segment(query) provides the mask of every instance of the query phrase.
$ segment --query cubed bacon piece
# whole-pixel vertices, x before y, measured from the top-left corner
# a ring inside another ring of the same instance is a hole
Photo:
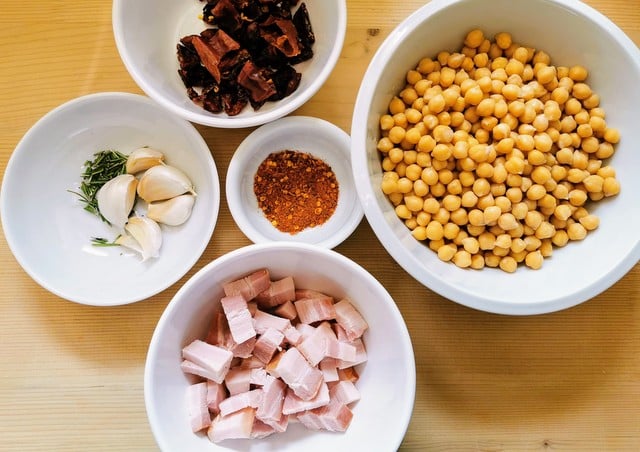
[[[206,398],[207,404],[209,411],[215,414],[219,413],[219,403],[227,397],[227,393],[224,385],[215,382],[211,380],[207,380],[206,384],[207,386],[207,394]]]
[[[336,312],[334,306],[333,299],[330,297],[325,297],[321,298],[310,298],[298,300],[294,302],[295,307],[299,318],[302,323],[310,324],[318,321],[335,319]]]
[[[270,377],[271,378],[263,367],[259,368],[254,368],[250,369],[251,373],[250,374],[250,385],[263,386],[269,381]]]
[[[230,346],[229,350],[233,353],[234,357],[241,358],[248,358],[252,356],[253,352],[256,342],[256,337],[252,337],[240,344],[235,343],[235,341],[232,341],[232,345]]]
[[[318,430],[326,430],[336,432],[344,432],[350,424],[353,417],[353,413],[347,405],[337,400],[332,399],[327,405],[298,414],[298,419],[306,426],[311,429]]]
[[[281,305],[286,302],[290,302],[295,300],[295,287],[293,278],[291,276],[278,280],[272,281],[269,289],[258,294],[255,299],[259,307],[263,309],[267,309]]]
[[[264,363],[252,355],[251,357],[246,358],[242,359],[241,363],[240,363],[239,367],[253,369],[260,368],[264,368]]]
[[[297,346],[298,350],[302,353],[311,365],[316,366],[321,360],[327,356],[329,341],[338,342],[328,322],[322,322],[316,329]]]
[[[291,326],[291,322],[287,319],[270,314],[260,310],[257,310],[253,317],[254,327],[255,331],[259,334],[264,334],[268,328],[273,328],[279,331],[284,332],[285,329]]]
[[[204,381],[187,387],[187,402],[191,428],[194,433],[207,428],[211,425],[211,417],[207,405],[207,385]]]
[[[202,378],[210,380],[214,378],[217,378],[216,374],[207,369],[203,368],[188,360],[183,360],[181,363],[181,370],[185,373],[201,377]]]
[[[330,394],[326,383],[322,383],[315,397],[307,401],[303,400],[297,396],[295,394],[290,388],[287,390],[282,409],[282,414],[287,415],[301,412],[324,406],[330,402]]]
[[[242,295],[247,302],[252,300],[260,293],[268,289],[271,283],[269,273],[267,269],[262,269],[249,274],[249,275],[234,281],[223,284],[223,289],[226,295],[227,296]]]
[[[356,309],[349,300],[345,298],[334,305],[337,323],[345,330],[348,340],[351,341],[361,337],[368,327],[367,323],[362,316]]]
[[[269,327],[264,333],[260,335],[256,342],[253,352],[254,356],[255,356],[266,364],[269,362],[284,340],[284,335],[281,331],[274,329],[276,328]]]
[[[285,339],[288,343],[294,346],[298,345],[302,340],[302,336],[298,330],[294,327],[290,326],[283,331]]]
[[[296,289],[295,292],[295,300],[298,300],[310,298],[324,298],[328,297],[331,298],[330,296],[322,292],[310,289]]]
[[[367,354],[364,345],[363,341],[361,339],[357,339],[350,343],[355,346],[356,354],[356,358],[352,361],[348,361],[338,360],[338,368],[352,367],[367,361]]]
[[[326,357],[319,363],[319,368],[323,374],[324,381],[328,383],[332,382],[340,381],[337,368],[338,364],[336,358]]]
[[[318,369],[311,366],[298,349],[294,347],[287,350],[280,359],[276,369],[276,371],[280,377],[294,392],[299,397],[303,400],[310,400],[316,395],[323,381],[322,372]]]
[[[216,416],[212,422],[207,433],[208,437],[212,442],[217,443],[227,439],[247,439],[251,437],[251,433],[255,417],[255,409],[251,408],[245,408],[224,417],[220,415]]]
[[[183,358],[190,361],[206,370],[210,373],[211,377],[210,379],[218,383],[222,383],[228,371],[234,355],[229,351],[214,345],[209,344],[200,340],[195,340],[191,343],[182,349]]]
[[[237,367],[235,368],[231,368],[227,374],[224,383],[230,395],[234,395],[250,391],[251,375],[252,369],[246,368]]]
[[[354,367],[347,367],[342,369],[338,369],[338,376],[340,381],[350,381],[354,383],[358,381],[359,377],[359,375],[355,369]]]
[[[285,351],[283,350],[277,353],[270,362],[266,365],[265,369],[269,375],[274,376],[272,377],[280,378],[280,375],[278,374],[277,367],[281,359],[284,355]]]
[[[351,343],[340,341],[336,339],[331,339],[327,341],[327,345],[326,356],[330,357],[335,358],[343,362],[354,362],[358,359],[356,346]]]
[[[271,426],[262,422],[259,419],[255,418],[251,434],[251,438],[256,439],[261,439],[267,437],[276,432],[276,430]]]
[[[275,426],[281,422],[282,418],[282,409],[287,387],[283,381],[278,378],[270,377],[263,387],[263,397],[261,405],[257,408],[256,415],[257,418],[271,426]]]
[[[249,407],[254,409],[259,407],[261,405],[264,396],[263,389],[255,389],[243,393],[232,395],[219,403],[220,415],[224,417],[241,410]]]
[[[224,297],[220,300],[234,341],[238,344],[240,344],[256,336],[256,332],[253,326],[252,317],[248,309],[247,303],[242,295],[234,295]]]
[[[253,317],[255,313],[258,308],[257,302],[255,301],[251,301],[247,303],[248,309],[252,317]]]
[[[277,315],[284,318],[288,319],[292,322],[297,316],[297,312],[294,305],[292,301],[286,301],[286,302],[278,306],[273,312]]]
[[[299,323],[295,325],[296,330],[298,331],[301,337],[302,342],[303,341],[310,337],[315,331],[315,327],[305,323]]]
[[[212,321],[206,338],[206,342],[229,350],[233,345],[233,343],[226,317],[222,311],[216,311]]]
[[[353,382],[349,381],[340,381],[335,383],[330,387],[329,392],[330,398],[337,400],[343,404],[348,405],[356,401],[360,400],[360,393]]]

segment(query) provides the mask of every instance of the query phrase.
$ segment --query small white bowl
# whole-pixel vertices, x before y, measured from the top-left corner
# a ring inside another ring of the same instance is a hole
[[[341,53],[347,26],[347,9],[345,0],[305,0],[316,39],[313,58],[293,67],[302,74],[300,85],[293,94],[277,102],[267,102],[256,112],[249,106],[238,115],[231,117],[224,113],[216,114],[207,111],[192,102],[187,95],[186,89],[178,74],[178,63],[176,53],[176,46],[181,38],[187,35],[201,33],[207,25],[199,19],[204,3],[197,0],[115,0],[113,4],[113,28],[117,47],[125,66],[132,77],[145,93],[175,114],[195,123],[222,128],[240,128],[257,126],[285,116],[300,107],[320,89],[332,71]]]
[[[348,134],[336,126],[326,121],[314,117],[293,116],[284,118],[256,129],[239,146],[231,159],[226,178],[226,195],[229,208],[236,223],[246,236],[255,243],[274,241],[305,242],[332,249],[346,239],[357,227],[364,215],[354,186],[350,158],[350,139]],[[293,235],[279,230],[270,223],[259,207],[253,188],[254,177],[260,164],[269,154],[284,150],[293,150],[308,153],[326,162],[335,173],[339,186],[339,196],[336,210],[326,223],[300,232]]]
[[[152,336],[145,367],[144,384],[145,405],[151,429],[161,450],[186,452],[236,450],[267,451],[359,451],[363,450],[396,451],[406,432],[412,413],[415,395],[415,363],[411,341],[400,311],[384,287],[361,266],[335,251],[298,243],[270,243],[244,247],[219,257],[192,276],[176,294],[163,313]],[[183,373],[180,366],[182,348],[195,339],[204,337],[210,325],[211,315],[220,308],[219,301],[223,295],[222,284],[260,268],[268,268],[273,279],[292,275],[297,287],[321,290],[335,297],[348,296],[369,324],[363,338],[369,360],[357,369],[360,377],[356,385],[362,397],[353,407],[353,421],[345,433],[337,433],[310,431],[299,424],[291,424],[286,432],[258,440],[230,440],[217,444],[212,444],[205,435],[192,433],[189,422],[185,391],[194,380]]]
[[[366,71],[355,104],[352,126],[352,162],[357,189],[368,221],[380,241],[394,259],[417,280],[434,291],[458,303],[489,312],[517,315],[541,314],[568,308],[596,296],[616,282],[637,263],[640,257],[640,180],[638,173],[640,154],[637,150],[637,110],[640,103],[640,50],[619,28],[603,15],[582,2],[571,0],[433,0],[403,21],[383,42]],[[515,42],[543,50],[551,56],[553,65],[584,65],[589,71],[588,83],[600,97],[609,125],[619,129],[622,138],[610,163],[615,169],[621,185],[621,194],[597,203],[590,210],[601,218],[600,226],[583,240],[555,250],[538,271],[522,268],[512,275],[490,267],[478,271],[463,269],[442,261],[427,247],[413,238],[380,188],[382,173],[379,154],[376,147],[379,136],[379,117],[387,111],[389,100],[405,86],[407,70],[414,68],[422,57],[434,57],[441,51],[459,49],[467,32],[480,27],[489,38],[502,31],[510,32]]]
[[[196,262],[208,244],[216,223],[220,200],[219,180],[217,170],[207,144],[191,124],[172,115],[145,96],[122,93],[104,93],[84,96],[59,106],[40,119],[25,135],[14,150],[6,169],[1,191],[0,210],[4,232],[9,246],[20,265],[40,286],[63,298],[86,305],[110,306],[129,303],[147,298],[165,289],[180,279]],[[117,232],[95,216],[85,211],[77,196],[67,190],[78,190],[84,162],[93,158],[93,153],[112,148],[126,154],[145,145],[161,150],[165,155],[166,161],[184,171],[192,181],[198,194],[191,216],[187,222],[177,227],[162,226],[163,241],[159,258],[144,261],[119,247],[95,247],[90,244],[91,237],[116,238]]]

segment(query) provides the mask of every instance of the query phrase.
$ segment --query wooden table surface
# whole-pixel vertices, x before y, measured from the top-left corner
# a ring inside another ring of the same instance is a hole
[[[417,391],[413,417],[401,449],[406,450],[640,450],[640,265],[636,265],[626,276],[606,292],[577,307],[553,314],[517,318],[483,313],[454,304],[417,283],[390,258],[364,219],[354,234],[336,250],[367,268],[391,293],[403,313],[414,344],[417,372]],[[20,268],[0,233],[0,450],[137,450],[157,450],[148,424],[143,399],[143,371],[147,347],[158,318],[175,292],[193,273],[218,256],[250,243],[234,224],[224,198],[212,242],[192,270],[176,284],[151,299],[122,307],[96,308],[65,301],[42,289]],[[116,51],[111,24],[111,2],[100,0],[3,0],[0,10],[0,166],[2,175],[14,148],[25,132],[49,110],[80,95],[105,91],[142,92],[127,73]],[[348,131],[358,86],[373,53],[394,26],[423,4],[424,0],[348,0],[348,31],[340,60],[323,89],[296,113],[321,117]],[[587,2],[617,23],[636,43],[640,44],[640,0],[591,0]],[[250,130],[220,130],[198,127],[214,154],[222,185],[231,155]]]

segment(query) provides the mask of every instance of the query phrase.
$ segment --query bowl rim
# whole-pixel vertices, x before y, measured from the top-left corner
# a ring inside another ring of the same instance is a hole
[[[112,28],[117,50],[126,69],[135,82],[148,96],[173,113],[186,120],[202,125],[219,128],[245,128],[257,126],[273,121],[287,115],[302,106],[318,92],[333,71],[342,51],[347,29],[347,9],[346,0],[335,0],[338,7],[336,40],[332,48],[327,61],[316,78],[312,81],[306,90],[296,97],[289,97],[277,102],[283,102],[271,111],[255,112],[247,116],[238,117],[218,116],[203,109],[202,112],[194,112],[175,104],[168,99],[138,72],[136,63],[130,57],[121,25],[126,5],[131,0],[114,0],[112,8]]]
[[[440,278],[429,270],[422,271],[421,263],[410,254],[404,252],[403,244],[393,231],[375,200],[375,196],[367,171],[356,171],[355,168],[367,168],[367,129],[366,125],[373,95],[382,73],[386,58],[392,53],[395,46],[403,40],[408,31],[419,25],[437,13],[451,6],[469,0],[433,0],[412,13],[393,29],[377,50],[367,68],[357,94],[351,128],[352,144],[352,164],[357,191],[364,209],[366,217],[380,243],[400,266],[415,279],[426,287],[446,298],[467,307],[491,313],[516,316],[545,314],[573,307],[605,291],[632,269],[640,259],[640,239],[633,245],[616,266],[599,279],[592,282],[574,293],[549,299],[541,302],[511,303],[493,299],[481,294],[467,292]],[[576,0],[545,0],[545,2],[558,5],[599,25],[606,30],[625,52],[640,63],[640,50],[630,38],[613,22],[591,6]]]
[[[208,161],[209,170],[214,180],[215,191],[213,195],[214,205],[214,211],[209,215],[208,234],[208,240],[203,240],[191,259],[185,266],[184,271],[167,280],[163,281],[154,290],[132,296],[125,296],[109,303],[99,303],[90,298],[77,296],[58,289],[50,283],[31,267],[30,261],[22,252],[14,233],[16,226],[11,226],[11,214],[8,210],[6,188],[14,176],[17,155],[22,154],[27,150],[26,146],[32,136],[37,134],[42,126],[50,122],[61,112],[78,108],[85,104],[117,99],[126,102],[142,103],[154,109],[174,122],[204,148],[208,149],[207,143],[194,126],[186,120],[172,115],[148,97],[138,94],[114,91],[86,94],[67,101],[55,107],[47,112],[31,125],[15,147],[7,164],[0,189],[0,219],[7,243],[15,259],[22,268],[35,282],[48,291],[59,297],[69,301],[85,305],[104,307],[117,306],[128,304],[144,300],[161,292],[175,283],[189,271],[202,255],[208,244],[216,225],[220,204],[220,183],[216,166],[212,157]]]
[[[406,323],[395,301],[383,285],[367,270],[356,262],[345,256],[333,250],[305,243],[295,242],[268,242],[270,243],[251,244],[233,250],[214,259],[189,278],[178,290],[164,309],[156,325],[150,341],[145,361],[143,387],[145,406],[151,430],[161,450],[167,450],[163,441],[164,433],[160,428],[161,422],[158,417],[153,394],[155,390],[155,381],[153,377],[153,368],[160,346],[160,337],[174,311],[180,309],[180,301],[189,290],[216,268],[224,265],[229,261],[248,254],[271,250],[288,250],[318,253],[330,259],[337,260],[355,271],[370,284],[374,285],[383,296],[395,322],[399,327],[401,333],[398,339],[411,358],[406,364],[406,377],[402,384],[406,388],[405,397],[405,403],[411,407],[401,414],[400,424],[402,433],[397,440],[396,448],[399,447],[409,426],[415,404],[416,386],[416,373],[415,356],[411,340]]]
[[[346,172],[353,186],[353,180],[350,155],[351,143],[351,138],[345,131],[332,123],[320,118],[308,116],[287,116],[259,127],[247,136],[238,146],[231,159],[227,171],[225,188],[228,207],[236,224],[247,237],[255,243],[264,243],[273,241],[263,234],[260,228],[252,224],[247,214],[248,206],[241,201],[238,191],[246,165],[251,162],[251,150],[265,137],[280,135],[286,136],[287,130],[302,127],[314,134],[328,137],[339,145],[326,152],[344,156],[347,165]],[[339,226],[334,233],[312,244],[328,248],[336,247],[350,236],[361,222],[364,214],[359,198],[354,193],[354,202],[350,209],[351,213]],[[313,243],[308,241],[291,239],[295,242]],[[322,158],[321,154],[315,157]],[[289,234],[280,233],[284,236]]]

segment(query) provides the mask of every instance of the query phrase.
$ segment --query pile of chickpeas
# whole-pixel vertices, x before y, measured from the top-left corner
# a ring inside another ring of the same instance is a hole
[[[613,168],[603,163],[613,154],[620,137],[618,130],[607,125],[599,97],[586,82],[588,70],[581,66],[554,66],[545,51],[517,45],[509,33],[499,33],[489,40],[479,28],[468,32],[460,52],[441,51],[435,59],[425,58],[406,74],[406,85],[389,103],[389,111],[380,118],[381,137],[378,142],[383,174],[381,188],[395,207],[395,211],[417,240],[426,242],[439,258],[465,268],[497,267],[507,272],[515,272],[521,262],[533,269],[539,269],[555,248],[584,239],[588,232],[599,227],[599,218],[587,211],[588,202],[619,194],[620,186]]]

